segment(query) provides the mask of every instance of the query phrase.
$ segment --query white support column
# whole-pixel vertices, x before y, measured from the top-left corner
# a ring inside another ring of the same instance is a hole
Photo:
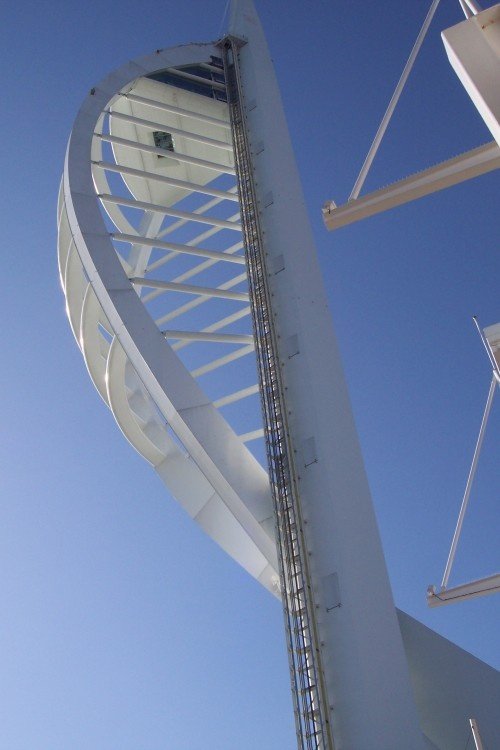
[[[424,746],[377,526],[319,266],[273,68],[258,17],[250,0],[242,0],[233,6],[230,34],[248,41],[239,51],[245,110],[260,207],[259,218],[264,235],[275,328],[278,336],[281,372],[286,390],[286,409],[300,496],[322,659],[324,667],[335,746],[339,750],[421,750]]]

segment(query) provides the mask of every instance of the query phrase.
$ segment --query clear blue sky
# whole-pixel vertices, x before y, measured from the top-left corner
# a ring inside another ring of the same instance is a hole
[[[294,747],[294,731],[280,606],[199,531],[165,493],[157,477],[124,440],[90,382],[66,321],[56,262],[56,198],[67,138],[82,98],[110,70],[139,55],[187,41],[207,41],[219,35],[225,0],[187,0],[183,3],[120,0],[91,4],[61,0],[47,4],[30,1],[5,8],[0,33],[3,77],[2,188],[4,270],[2,400],[2,518],[0,526],[0,707],[0,748],[7,750],[255,750]],[[345,200],[430,3],[426,0],[363,2],[257,2],[273,55],[329,292],[397,605],[488,662],[499,666],[498,626],[500,598],[490,597],[432,611],[425,606],[425,588],[440,581],[490,380],[490,368],[470,318],[475,313],[485,326],[499,321],[498,172],[330,235],[323,229],[319,206],[328,198]],[[492,139],[445,59],[438,31],[462,19],[457,0],[443,0],[366,186],[370,190]],[[492,415],[475,492],[457,560],[455,583],[498,570],[498,452],[500,405]]]

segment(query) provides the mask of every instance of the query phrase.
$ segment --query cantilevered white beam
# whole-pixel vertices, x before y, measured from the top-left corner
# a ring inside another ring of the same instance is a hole
[[[172,279],[173,283],[181,283],[190,278],[196,276],[208,267],[215,265],[217,261],[208,260]],[[247,279],[247,275],[246,272],[230,279],[216,287],[219,289],[225,290],[230,289]],[[143,303],[148,302],[163,294],[163,290],[157,288],[156,290],[143,297]],[[195,306],[202,303],[205,300],[201,299],[199,301],[195,299]],[[175,257],[175,254],[173,254],[167,257]],[[187,303],[190,305],[193,303]]]
[[[185,109],[176,106],[165,102],[161,102],[149,99],[136,94],[129,93],[122,95],[130,101],[145,105],[163,111],[194,119],[218,126],[230,130],[230,122],[210,116],[203,113]],[[158,84],[162,86],[163,84]]]
[[[190,372],[191,375],[196,378],[218,369],[242,357],[252,353],[254,349],[253,341],[251,345],[244,346],[224,356],[205,364]]]
[[[257,439],[264,437],[264,428],[260,428],[255,430],[239,435],[239,439],[244,443],[250,442]]]
[[[256,384],[245,388],[214,401],[214,405],[218,408],[237,402],[243,399],[256,394],[259,392],[259,386]]]
[[[189,140],[193,140],[201,143],[219,148],[232,152],[232,145],[226,141],[222,141],[174,127],[169,124],[154,122],[141,118],[135,116],[108,110],[108,114],[117,119],[144,127],[151,130],[158,130],[163,131],[167,128],[169,133],[181,136]]]
[[[225,91],[226,87],[224,83],[215,81],[211,79],[206,78],[190,73],[187,71],[174,68],[169,68],[165,71],[172,75],[204,85],[206,85],[219,90]],[[219,71],[221,73],[223,72]]]
[[[493,141],[402,180],[338,207],[332,202],[327,202],[323,208],[323,218],[327,229],[333,230],[376,214],[488,172],[500,167],[500,147]]]
[[[495,574],[485,578],[475,580],[458,586],[439,591],[434,586],[430,586],[427,592],[427,602],[430,607],[434,607],[474,598],[485,595],[500,592],[500,574]]]
[[[180,181],[173,181],[172,178],[159,174],[120,165],[111,162],[95,161],[92,164],[105,170],[156,181],[171,185]],[[203,213],[224,200],[231,200],[237,203],[236,187],[230,188],[227,192],[221,191],[213,191],[209,193],[206,189],[199,191],[211,195],[217,193],[216,197],[194,211],[193,213],[197,215]],[[164,233],[168,233],[181,226],[191,219],[187,219],[182,222],[180,222],[173,227],[169,227]],[[186,183],[179,186],[183,187],[191,185],[189,189],[194,190],[198,190],[201,186]],[[232,198],[227,196],[233,196]]]
[[[179,282],[196,275],[219,261],[215,258],[197,266],[186,272],[180,277],[173,279]],[[150,272],[167,263],[174,259],[178,253],[173,252],[166,255],[153,263],[148,267],[147,271]],[[197,247],[199,242],[221,230],[217,228],[214,228],[185,243],[187,247]],[[239,250],[243,248],[243,243],[239,242],[222,251],[224,255],[230,255],[234,254]],[[160,232],[158,237],[164,236],[164,232]]]
[[[248,306],[239,310],[232,314],[225,317],[202,329],[202,332],[213,333],[220,330],[250,314],[250,307]],[[180,341],[173,345],[173,349],[177,351],[193,342],[187,341]]]
[[[220,204],[225,199],[216,197],[194,210],[193,213],[198,214],[204,214],[213,207]],[[186,220],[181,220],[164,229],[158,234],[159,238],[172,233],[182,226],[186,224]],[[207,230],[206,234],[198,236],[195,241],[199,241],[219,231],[218,229]],[[239,212],[228,217],[227,221],[233,221],[238,219],[240,215]],[[232,194],[236,194],[236,185],[232,188],[229,188],[228,193]]]
[[[164,330],[162,333],[166,339],[175,339],[230,344],[245,344],[248,346],[253,340],[252,335],[246,334],[227,334],[185,331],[175,330]]]
[[[198,192],[218,198],[222,200],[228,200],[234,202],[238,202],[238,197],[233,191],[222,191],[208,186],[168,177],[164,175],[160,181],[178,188],[184,189],[189,192]],[[138,148],[143,151],[155,153],[165,156],[165,151],[157,148],[135,143],[129,140],[127,144],[132,144],[131,147]],[[97,136],[105,140],[110,140],[112,136]],[[120,172],[120,169],[112,169],[110,165],[109,170],[112,171]],[[144,173],[137,176],[144,176],[148,173]]]
[[[228,315],[210,326],[202,329],[212,334],[215,331],[219,331],[237,321],[250,315],[250,306],[241,308],[231,315]],[[188,305],[183,306],[185,307],[179,307],[167,315],[164,315],[160,323],[156,320],[157,325],[166,322],[164,319],[172,320],[185,312]],[[182,349],[190,343],[189,341],[181,341],[174,345],[173,349]],[[198,297],[192,301],[199,304],[205,300],[202,297]],[[187,303],[191,305],[188,309],[192,309],[192,303]]]
[[[148,246],[160,249],[171,250],[180,253],[209,258],[219,261],[225,261],[236,264],[245,265],[245,259],[243,256],[231,255],[223,252],[213,251],[207,249],[185,245],[177,243],[161,241],[160,240],[141,237],[137,235],[133,235],[121,233],[111,233],[111,238],[119,242],[129,243],[133,244],[140,243],[141,245]]]
[[[235,168],[228,165],[209,161],[190,156],[176,151],[175,152],[162,148],[145,144],[138,141],[133,141],[106,133],[100,134],[95,133],[98,137],[107,142],[118,145],[168,158],[172,158],[178,161],[187,163],[220,172],[235,175]]]
[[[228,229],[236,231],[241,231],[241,224],[237,222],[224,220],[206,216],[202,216],[189,212],[182,211],[151,203],[103,193],[97,196],[104,202],[106,202],[159,213],[176,218],[180,218],[199,223],[207,224],[218,227],[222,229]]]
[[[249,302],[249,294],[242,292],[233,292],[224,290],[219,288],[215,288],[169,282],[140,277],[134,277],[129,280],[135,285],[142,286],[175,292],[195,295],[199,295],[210,298],[219,298],[238,301]]]

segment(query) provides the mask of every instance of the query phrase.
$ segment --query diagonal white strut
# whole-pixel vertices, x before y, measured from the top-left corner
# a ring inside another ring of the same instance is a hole
[[[477,469],[480,454],[488,421],[496,389],[499,384],[498,376],[494,373],[490,386],[486,403],[476,444],[463,498],[446,565],[441,585],[441,589],[446,589],[448,584],[449,579],[454,561],[458,544],[462,530],[464,520],[470,498],[470,494]]]

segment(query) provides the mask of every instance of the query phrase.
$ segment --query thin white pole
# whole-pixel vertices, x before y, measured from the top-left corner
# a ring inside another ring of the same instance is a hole
[[[482,8],[476,0],[464,0],[466,4],[471,11],[473,15],[475,15],[479,14],[482,10]]]
[[[468,505],[471,489],[476,470],[486,428],[497,384],[497,380],[494,374],[490,387],[485,408],[470,470],[468,477],[460,511],[444,573],[441,588],[445,589],[447,585],[453,564],[466,510]]]
[[[389,123],[417,56],[431,22],[439,3],[439,0],[433,0],[401,76],[384,115],[357,179],[348,200],[353,200],[357,198],[361,190]]]
[[[471,17],[472,16],[472,12],[469,8],[465,1],[466,0],[459,0],[460,5],[463,11],[465,16],[467,19]]]
[[[473,320],[483,344],[491,364],[494,372],[495,372],[500,379],[500,370],[491,350],[491,348],[483,332],[480,327],[479,323],[476,317],[477,316],[473,316]]]
[[[479,732],[478,724],[476,719],[470,718],[469,721],[473,738],[475,743],[476,750],[484,750],[482,741]]]
[[[174,339],[192,341],[203,341],[216,343],[241,344],[249,345],[253,343],[253,336],[250,334],[225,334],[204,332],[173,330],[165,330],[161,332],[166,339]]]
[[[213,298],[221,298],[230,300],[248,302],[249,298],[248,293],[242,292],[235,292],[219,288],[208,287],[184,284],[140,277],[130,277],[131,283],[135,285],[175,292],[208,297]]]

